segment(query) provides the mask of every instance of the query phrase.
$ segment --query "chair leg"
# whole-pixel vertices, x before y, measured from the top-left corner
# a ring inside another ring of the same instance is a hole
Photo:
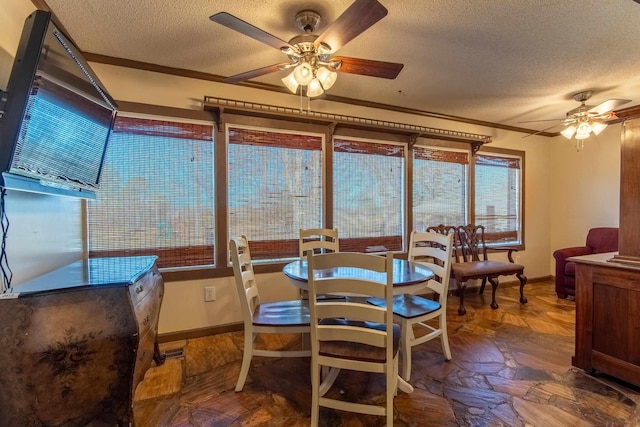
[[[401,322],[401,339],[400,350],[402,361],[402,376],[406,381],[410,381],[411,369],[411,344],[414,339],[413,327],[411,323],[403,318]]]
[[[524,294],[524,287],[527,281],[527,277],[522,274],[518,274],[516,275],[520,282],[520,303],[524,304],[528,302],[528,301]]]
[[[460,282],[456,280],[457,286],[458,286],[459,302],[458,314],[460,315],[464,315],[466,314],[466,310],[464,306],[464,297],[466,286],[466,282],[464,282],[460,283]]]
[[[395,391],[397,382],[397,362],[398,364],[397,357],[393,361],[391,369],[387,371],[386,376],[386,427],[393,427],[393,414],[394,416],[393,405],[394,397],[396,393]]]
[[[251,362],[252,356],[255,337],[253,333],[247,333],[245,330],[244,341],[244,345],[242,365],[235,389],[236,392],[242,391],[244,385],[247,377]]]
[[[499,285],[499,282],[497,277],[489,277],[489,282],[491,283],[492,287],[492,297],[491,308],[496,310],[499,306],[496,301],[496,292]]]
[[[478,293],[480,294],[484,294],[483,293],[486,285],[487,279],[486,277],[482,279],[482,281],[481,286]]]
[[[317,427],[319,422],[319,417],[320,379],[320,367],[314,359],[316,358],[312,356],[311,365],[311,374],[312,392],[311,425],[313,427]]]
[[[440,337],[444,355],[446,360],[451,360],[452,357],[449,345],[447,328],[445,312],[443,311],[439,318],[439,327],[441,331]]]

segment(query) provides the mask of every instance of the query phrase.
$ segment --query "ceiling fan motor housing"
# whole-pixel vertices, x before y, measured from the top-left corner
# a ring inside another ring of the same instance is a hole
[[[306,33],[313,33],[316,29],[321,19],[320,14],[312,10],[304,10],[296,14],[295,20],[299,28]]]

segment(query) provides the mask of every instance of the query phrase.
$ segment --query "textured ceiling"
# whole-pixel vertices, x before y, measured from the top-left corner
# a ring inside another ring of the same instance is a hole
[[[388,15],[338,51],[337,55],[404,63],[404,68],[395,80],[341,73],[329,94],[344,97],[538,130],[552,126],[555,122],[525,123],[521,121],[563,118],[566,112],[580,105],[571,98],[574,93],[588,89],[595,92],[588,104],[595,105],[613,97],[633,100],[620,109],[640,104],[640,4],[630,0],[379,0],[388,10]],[[349,7],[353,0],[283,0],[186,1],[164,0],[45,0],[55,15],[83,51],[108,56],[226,76],[286,61],[287,57],[276,49],[208,20],[210,15],[224,11],[284,40],[300,34],[293,17],[302,9],[314,9],[323,16],[316,34],[320,33]],[[280,86],[286,70],[259,77],[256,81]]]

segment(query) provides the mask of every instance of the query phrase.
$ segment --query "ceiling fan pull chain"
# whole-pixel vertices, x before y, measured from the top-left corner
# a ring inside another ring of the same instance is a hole
[[[299,108],[301,113],[303,110],[303,102],[302,87],[300,87],[300,103]]]

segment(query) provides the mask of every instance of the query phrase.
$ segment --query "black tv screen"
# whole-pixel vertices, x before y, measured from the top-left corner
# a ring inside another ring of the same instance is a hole
[[[82,56],[81,52],[60,30],[51,19],[51,14],[43,11],[37,11],[27,17],[7,88],[8,97],[5,111],[0,122],[0,166],[2,174],[2,186],[12,189],[93,198],[98,187],[108,141],[116,110],[115,103]]]

